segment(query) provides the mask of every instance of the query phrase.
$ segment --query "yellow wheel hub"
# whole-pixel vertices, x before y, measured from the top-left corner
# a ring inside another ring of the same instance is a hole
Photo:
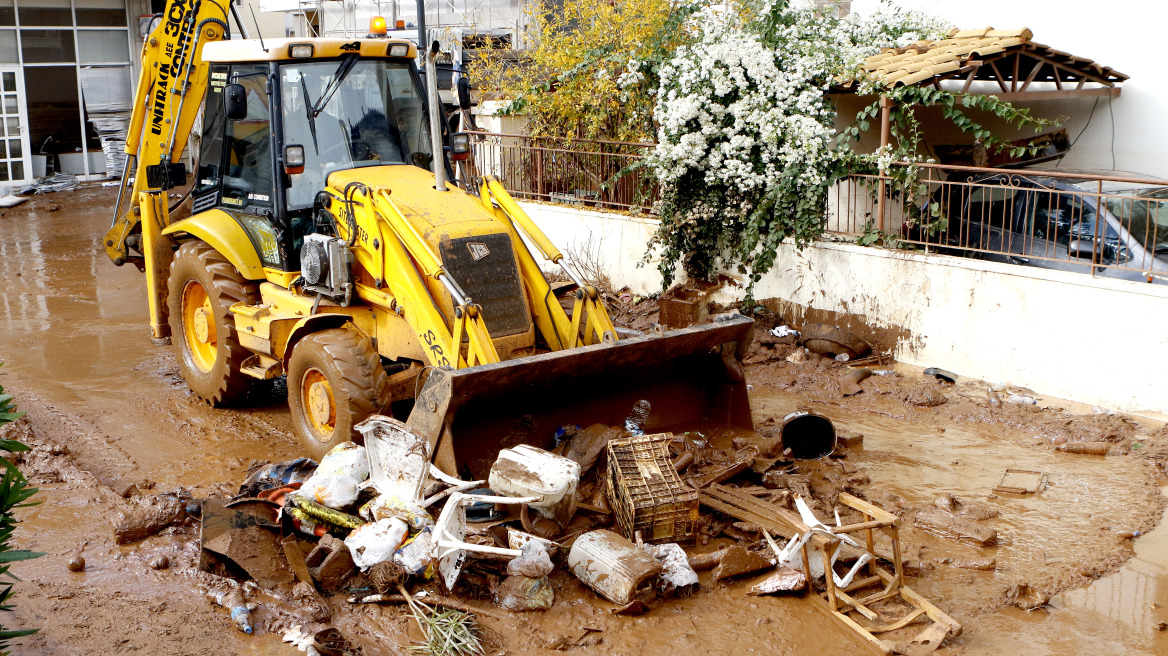
[[[209,322],[208,317],[209,313],[205,307],[201,307],[195,310],[194,323],[194,335],[199,342],[205,344],[211,340],[211,334],[213,330],[213,323]]]
[[[205,289],[196,281],[189,281],[183,291],[181,309],[185,347],[195,365],[204,373],[213,370],[217,356],[217,333],[212,306]]]
[[[305,372],[301,382],[301,394],[303,410],[315,438],[325,443],[332,438],[336,423],[336,406],[331,387],[323,373],[318,369],[312,368]]]

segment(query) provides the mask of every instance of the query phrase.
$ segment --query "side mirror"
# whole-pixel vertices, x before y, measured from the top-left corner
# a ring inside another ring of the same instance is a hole
[[[469,134],[462,132],[451,135],[451,146],[450,151],[452,160],[459,161],[468,159],[471,151]]]
[[[247,115],[247,101],[245,88],[239,84],[229,84],[224,89],[223,94],[225,115],[227,119],[235,121],[244,119]]]
[[[462,110],[469,110],[471,107],[471,97],[470,93],[471,89],[469,79],[464,75],[459,77],[457,85],[457,94],[459,106]]]
[[[303,145],[286,145],[284,155],[284,168],[286,173],[290,175],[303,173],[305,168],[305,153]]]
[[[1083,259],[1093,259],[1093,255],[1097,253],[1100,257],[1098,259],[1102,260],[1102,243],[1097,249],[1095,242],[1089,239],[1076,239],[1069,241],[1067,248],[1069,257]]]

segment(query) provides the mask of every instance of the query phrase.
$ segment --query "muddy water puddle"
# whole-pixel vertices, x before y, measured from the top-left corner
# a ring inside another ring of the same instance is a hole
[[[7,281],[0,293],[0,357],[7,387],[26,390],[50,408],[84,411],[88,426],[74,428],[95,433],[96,438],[115,442],[126,458],[98,477],[141,476],[166,487],[191,486],[213,480],[232,480],[252,460],[291,458],[298,450],[288,431],[290,424],[282,391],[258,397],[249,408],[227,413],[210,409],[194,400],[179,376],[171,347],[153,344],[148,335],[144,276],[131,265],[113,267],[97,242],[109,224],[113,197],[111,190],[87,188],[63,196],[34,199],[2,219],[6,237],[0,244],[0,277]]]
[[[962,422],[945,426],[932,423],[925,412],[918,421],[853,411],[827,404],[808,403],[799,396],[763,389],[751,396],[756,421],[806,407],[831,417],[838,428],[864,435],[862,452],[850,458],[877,488],[900,495],[908,507],[931,507],[937,495],[948,494],[984,504],[999,514],[983,523],[997,529],[999,546],[981,549],[941,539],[911,528],[902,531],[902,542],[921,544],[921,559],[933,566],[920,577],[909,577],[908,584],[963,622],[966,631],[955,643],[967,654],[1025,653],[1036,656],[1082,654],[1168,654],[1168,633],[1156,627],[1168,619],[1168,526],[1161,524],[1149,532],[1139,506],[1158,503],[1161,492],[1129,470],[1139,464],[1125,458],[1069,455],[1033,448],[1000,427]],[[1032,611],[999,606],[1005,590],[1017,582],[1069,588],[1053,597],[1048,608]],[[1034,495],[992,494],[1005,468],[1040,470],[1047,475],[1047,489]],[[987,572],[958,569],[935,562],[945,558],[966,559],[991,556],[997,560],[997,571]],[[1114,573],[1093,578],[1130,555],[1133,545],[1135,556]],[[1146,533],[1133,541],[1120,537],[1117,532],[1142,530]]]
[[[1168,632],[1157,628],[1160,623],[1168,621],[1168,525],[1161,523],[1158,527],[1135,541],[1135,556],[1116,572],[1106,575],[1088,586],[1069,590],[1053,598],[1049,612],[1028,612],[1017,609],[1005,610],[983,617],[966,653],[972,655],[987,655],[1013,652],[1023,645],[1025,653],[1035,656],[1051,656],[1065,654],[1168,654]]]

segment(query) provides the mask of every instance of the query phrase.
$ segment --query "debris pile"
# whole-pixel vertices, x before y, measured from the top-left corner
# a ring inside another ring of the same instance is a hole
[[[245,633],[278,633],[302,650],[324,652],[320,636],[333,614],[330,598],[339,594],[351,604],[394,604],[407,613],[421,633],[419,649],[433,653],[474,653],[482,647],[475,617],[500,613],[481,606],[484,600],[509,613],[547,611],[557,603],[556,590],[574,584],[614,615],[639,615],[704,587],[744,584],[743,595],[804,594],[845,618],[865,618],[856,631],[886,648],[874,635],[924,621],[934,646],[961,626],[904,585],[905,564],[898,531],[900,518],[849,493],[868,480],[845,460],[860,436],[840,441],[829,418],[807,411],[793,413],[761,435],[710,438],[702,433],[646,432],[654,423],[648,401],[635,404],[623,426],[565,426],[548,436],[548,450],[524,443],[499,450],[485,480],[462,480],[432,465],[429,443],[406,423],[376,414],[358,426],[365,444],[342,443],[317,462],[305,459],[254,467],[234,499],[197,502],[178,494],[137,500],[138,508],[117,522],[118,541],[137,541],[170,524],[201,521],[201,569],[208,573],[207,596]],[[976,506],[951,497],[914,514],[917,527],[985,546],[993,543],[993,531],[973,525]],[[952,563],[974,569],[992,568],[992,562]]]

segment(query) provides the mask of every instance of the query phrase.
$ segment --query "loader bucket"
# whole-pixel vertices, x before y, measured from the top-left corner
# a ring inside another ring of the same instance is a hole
[[[650,401],[652,409],[645,431],[704,430],[721,425],[752,429],[750,405],[738,353],[752,340],[753,320],[735,314],[720,321],[654,335],[625,338],[611,344],[598,344],[457,370],[433,368],[418,395],[407,423],[428,438],[436,466],[451,474],[469,472],[474,478],[485,478],[500,449],[523,443],[550,449],[556,429],[565,425],[587,426],[598,423],[621,426],[636,401],[643,399]]]

